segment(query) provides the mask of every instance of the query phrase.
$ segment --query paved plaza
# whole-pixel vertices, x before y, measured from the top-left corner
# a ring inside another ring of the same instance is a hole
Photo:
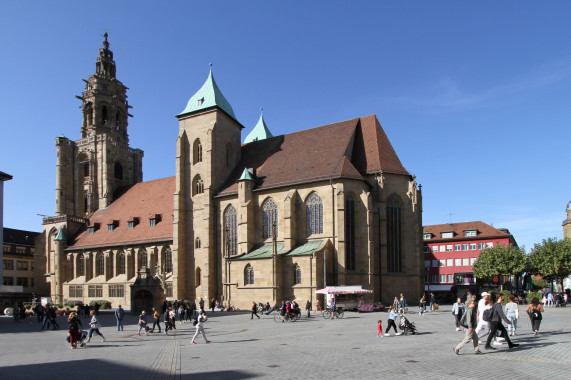
[[[571,329],[569,325],[571,307],[545,310],[540,336],[533,337],[528,317],[522,313],[518,326],[518,334],[514,340],[521,346],[510,351],[505,344],[492,351],[486,351],[480,346],[485,355],[474,355],[470,344],[463,349],[458,357],[451,348],[461,341],[464,333],[455,331],[454,320],[448,305],[422,317],[410,310],[407,316],[419,329],[421,335],[376,338],[377,319],[382,319],[385,328],[388,313],[366,313],[346,312],[344,319],[326,320],[320,317],[304,318],[296,322],[276,323],[271,315],[258,320],[243,312],[208,312],[209,320],[205,323],[207,337],[213,342],[206,345],[202,337],[197,338],[197,345],[190,344],[194,329],[193,325],[177,323],[177,331],[169,336],[163,334],[137,335],[137,316],[127,316],[123,333],[116,331],[115,320],[111,312],[102,311],[101,320],[106,342],[95,336],[87,347],[72,350],[65,340],[66,330],[41,331],[34,318],[18,323],[5,316],[0,317],[0,377],[6,379],[52,379],[75,378],[98,379],[185,379],[316,378],[338,379],[376,378],[402,375],[425,379],[484,378],[489,375],[499,379],[535,379],[539,378],[564,379],[571,378]],[[59,317],[60,326],[66,326],[65,317]],[[84,319],[84,326],[88,326],[88,319]]]

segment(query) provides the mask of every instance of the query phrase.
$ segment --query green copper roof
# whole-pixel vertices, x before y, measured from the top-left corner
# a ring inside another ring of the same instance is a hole
[[[248,260],[253,259],[272,258],[272,243],[267,243],[269,244],[264,244],[256,248],[250,252],[242,256],[235,258],[235,260]],[[277,242],[277,254],[284,254],[284,242]]]
[[[285,254],[285,256],[297,256],[310,255],[321,247],[323,246],[324,240],[314,240],[298,245],[293,249]],[[256,248],[250,252],[242,256],[236,258],[233,260],[240,260],[263,259],[272,257],[272,243],[267,243],[269,244],[264,244]],[[284,242],[277,242],[277,254],[282,255],[284,254]]]
[[[317,240],[313,241],[310,241],[306,243],[297,246],[292,250],[285,255],[287,256],[296,256],[309,255],[321,247],[324,241],[322,240]]]
[[[189,100],[186,107],[178,116],[216,106],[220,108],[235,120],[238,121],[231,106],[222,93],[216,83],[213,77],[212,70],[210,70],[209,76],[203,85]]]
[[[56,241],[65,241],[67,240],[65,235],[63,227],[61,227],[58,232],[58,233],[54,239]]]
[[[255,141],[262,140],[273,137],[272,133],[269,130],[265,122],[262,113],[261,114],[258,122],[254,128],[247,136],[244,141],[244,145],[245,144]]]
[[[254,181],[254,179],[250,172],[245,168],[241,176],[238,180],[238,181],[245,180],[249,180]]]

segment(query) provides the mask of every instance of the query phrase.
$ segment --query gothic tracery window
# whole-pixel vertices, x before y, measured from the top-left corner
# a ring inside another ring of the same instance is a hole
[[[168,247],[165,251],[164,258],[164,272],[169,273],[173,271],[172,252],[173,251],[169,248]]]
[[[387,272],[402,272],[402,203],[400,197],[394,193],[388,199],[386,205],[386,224],[387,232],[386,230],[387,242]]]
[[[121,252],[117,254],[117,274],[125,274],[125,254],[122,252]]]
[[[201,194],[204,193],[204,183],[200,175],[198,175],[194,178],[193,183],[193,195]]]
[[[147,252],[143,250],[139,252],[139,268],[143,267],[143,266],[147,267],[148,263],[148,261]]]
[[[228,256],[233,256],[237,255],[238,248],[237,247],[237,213],[235,208],[230,204],[226,209],[224,213],[225,240],[226,247],[225,248]]]
[[[248,264],[245,269],[244,272],[244,284],[247,285],[253,285],[254,283],[254,271],[251,265],[249,264]]]
[[[95,275],[98,276],[103,275],[104,273],[104,257],[102,253],[98,253],[96,257],[96,271]]]
[[[323,205],[321,199],[317,193],[313,192],[308,198],[306,202],[306,213],[307,235],[318,234],[323,233]]]
[[[298,266],[300,265],[296,265],[294,272],[294,284],[301,284],[301,268]]]
[[[263,239],[273,238],[273,231],[275,227],[275,235],[277,238],[278,230],[278,212],[276,204],[271,197],[264,202],[262,206],[263,216]]]
[[[85,263],[84,256],[83,254],[79,254],[77,258],[77,264],[76,262],[77,268],[77,276],[84,276],[85,274]]]
[[[345,202],[345,252],[346,270],[354,270],[355,268],[356,255],[355,248],[355,201],[352,195],[347,195]]]
[[[200,141],[200,139],[196,139],[193,145],[193,164],[195,164],[199,162],[202,162],[202,145]]]

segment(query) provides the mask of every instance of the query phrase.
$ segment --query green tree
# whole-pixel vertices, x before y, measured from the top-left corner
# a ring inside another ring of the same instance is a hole
[[[535,244],[530,254],[530,266],[532,273],[540,275],[549,281],[557,281],[562,287],[564,278],[571,274],[571,240],[567,239],[561,240],[554,238],[550,238],[546,240],[544,239],[541,244]]]
[[[493,247],[487,248],[481,251],[479,256],[473,266],[473,273],[476,278],[484,280],[489,280],[496,276],[520,276],[525,271],[527,259],[522,249],[510,244],[507,246],[500,244]]]

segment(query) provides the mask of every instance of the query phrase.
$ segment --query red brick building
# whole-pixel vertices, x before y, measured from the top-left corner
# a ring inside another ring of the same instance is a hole
[[[425,290],[433,292],[446,292],[451,290],[454,285],[458,288],[468,288],[476,285],[476,280],[473,275],[472,266],[478,257],[480,250],[502,244],[507,245],[512,244],[517,246],[515,239],[506,228],[498,229],[480,221],[473,222],[454,223],[424,226],[423,228],[425,279]]]

